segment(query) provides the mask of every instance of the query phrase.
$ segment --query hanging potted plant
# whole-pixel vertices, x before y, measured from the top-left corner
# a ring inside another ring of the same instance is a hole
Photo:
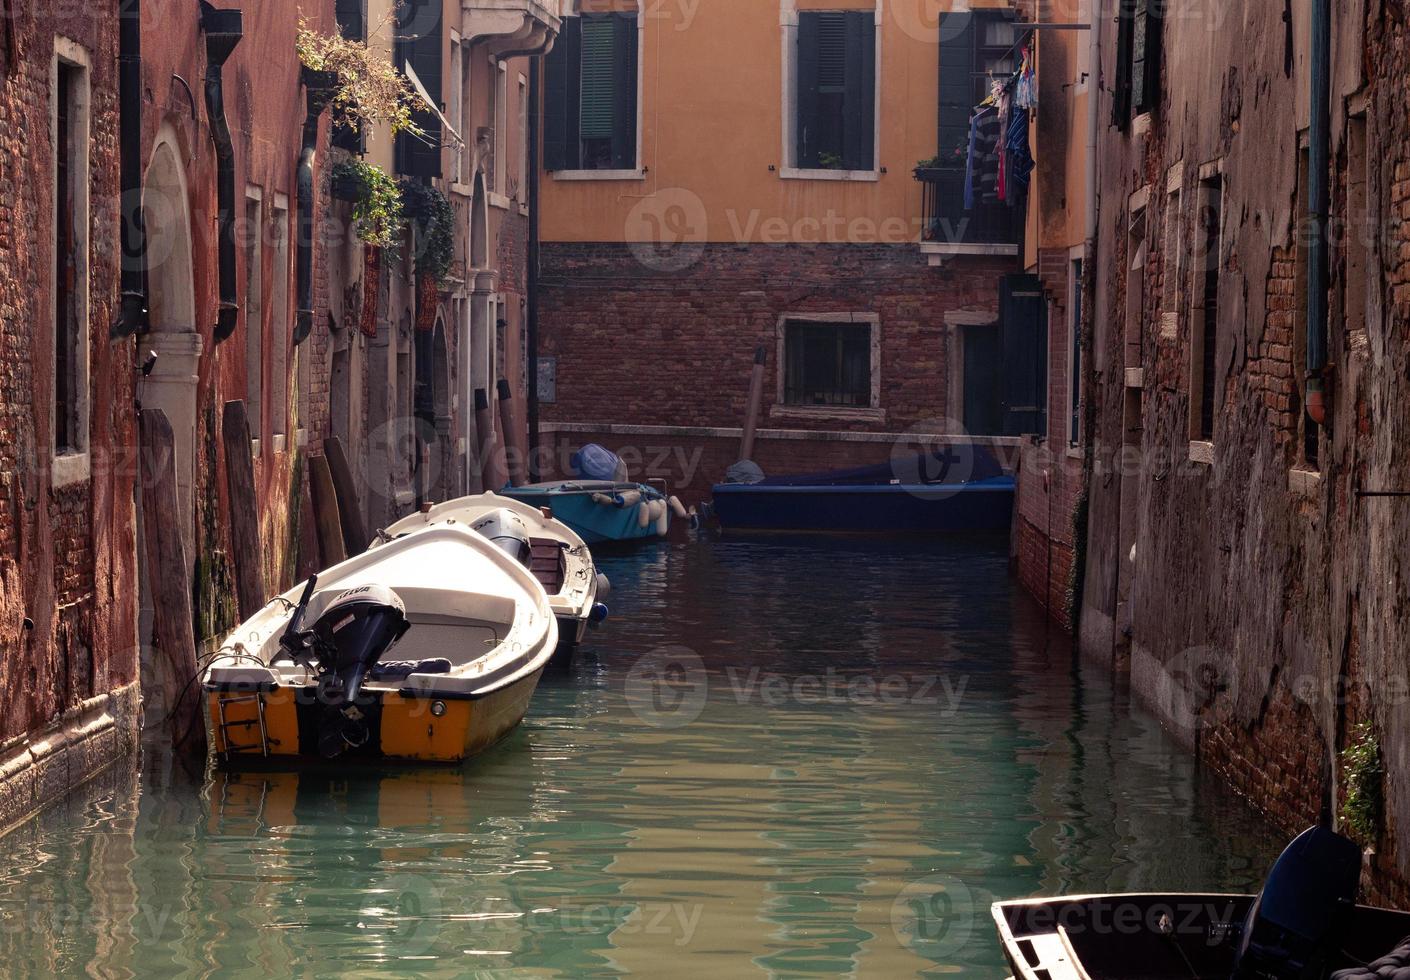
[[[314,30],[301,18],[295,45],[302,66],[322,79],[335,125],[357,129],[368,124],[386,124],[394,135],[403,132],[425,137],[425,132],[413,122],[412,113],[420,100],[407,78],[383,55],[370,49],[365,41],[345,38],[338,34],[323,34]]]
[[[379,167],[356,159],[339,162],[333,169],[330,179],[334,196],[352,202],[353,231],[366,247],[364,251],[363,295],[360,328],[367,336],[375,336],[377,304],[383,253],[398,254],[403,233],[404,217],[401,194],[396,181]]]

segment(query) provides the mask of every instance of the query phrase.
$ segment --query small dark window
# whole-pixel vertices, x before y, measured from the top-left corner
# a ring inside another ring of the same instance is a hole
[[[1069,445],[1078,446],[1081,435],[1081,423],[1080,414],[1082,397],[1081,335],[1083,288],[1083,259],[1076,259],[1071,261],[1071,277],[1068,297],[1069,315],[1069,394],[1070,400]]]
[[[1150,112],[1156,107],[1159,92],[1160,62],[1162,40],[1163,0],[1119,0],[1115,82],[1113,86],[1113,124],[1124,130],[1132,115]]]
[[[443,56],[442,51],[443,23],[441,3],[430,0],[411,0],[399,5],[395,53],[398,67],[414,71],[434,104],[442,106],[443,74]],[[404,175],[422,177],[440,177],[443,132],[440,117],[419,99],[411,114],[413,121],[425,135],[402,132],[397,135],[395,145],[397,171]]]
[[[628,170],[637,168],[637,18],[635,14],[613,13],[564,18],[561,34],[545,63],[545,168],[549,170]]]
[[[805,406],[871,407],[871,325],[866,323],[840,323],[805,321],[789,321],[785,329],[785,405]]]
[[[799,15],[796,68],[797,78],[796,154],[798,167],[808,169],[872,170],[875,165],[875,101],[876,97],[875,26],[873,11],[850,11],[842,12],[806,12]]]
[[[1196,436],[1200,441],[1213,441],[1216,403],[1215,378],[1218,322],[1219,316],[1220,240],[1222,197],[1222,180],[1217,176],[1201,182],[1198,215],[1201,245],[1199,269],[1202,281],[1201,314],[1198,341],[1200,345],[1199,360],[1198,410]]]
[[[54,380],[54,445],[56,454],[80,452],[85,448],[81,418],[82,376],[78,363],[82,333],[79,322],[79,291],[82,287],[82,258],[79,253],[76,205],[76,182],[87,177],[80,173],[81,149],[78,145],[78,101],[82,77],[82,68],[61,62],[57,66],[55,101],[56,105],[56,165],[54,177],[55,226],[54,311],[55,363]]]

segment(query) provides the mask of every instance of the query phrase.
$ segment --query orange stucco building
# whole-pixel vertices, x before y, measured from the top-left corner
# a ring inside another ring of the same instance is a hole
[[[597,440],[624,453],[638,476],[662,478],[698,499],[736,458],[755,348],[766,350],[766,382],[755,458],[767,473],[886,461],[897,443],[917,433],[975,434],[1009,445],[1038,422],[1023,406],[1038,401],[1037,341],[1020,345],[1031,363],[1008,372],[1036,390],[1000,399],[1004,278],[1024,270],[1024,202],[1016,196],[966,212],[961,197],[970,111],[993,79],[1008,80],[1023,58],[1023,15],[1011,3],[977,3],[959,12],[926,0],[715,0],[705,3],[585,0],[563,11],[564,34],[545,62],[543,87],[542,240],[538,374],[542,441],[558,464],[580,443]],[[1033,335],[1038,321],[1031,304],[1007,317]]]

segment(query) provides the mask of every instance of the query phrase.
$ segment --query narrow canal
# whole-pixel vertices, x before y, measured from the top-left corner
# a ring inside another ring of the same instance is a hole
[[[1004,977],[987,909],[993,899],[1052,892],[1254,889],[1279,845],[1239,802],[1198,772],[1149,715],[1126,702],[1097,671],[1085,670],[1010,579],[1002,538],[916,542],[702,541],[600,559],[615,584],[612,618],[570,673],[544,680],[525,724],[506,744],[460,770],[213,775],[198,785],[122,765],[57,809],[0,840],[0,972],[8,976],[490,976],[514,970],[541,977],[637,973],[706,976],[832,975]]]

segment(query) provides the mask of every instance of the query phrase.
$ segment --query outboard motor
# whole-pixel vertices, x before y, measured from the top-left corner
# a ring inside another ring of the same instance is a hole
[[[1285,850],[1274,865],[1245,923],[1233,980],[1321,980],[1343,934],[1343,926],[1354,907],[1362,864],[1361,850],[1354,842],[1324,827],[1313,827],[1300,834]]]
[[[528,525],[519,515],[506,508],[501,508],[487,513],[471,525],[472,529],[487,538],[517,561],[527,565],[531,556],[531,545]]]
[[[364,745],[369,737],[366,714],[358,704],[365,676],[410,628],[402,600],[390,589],[377,585],[368,585],[331,594],[324,605],[322,592],[309,600],[310,584],[282,642],[291,656],[316,670],[321,715],[318,747],[324,757],[334,758],[349,748]],[[322,606],[313,625],[308,631],[299,628],[306,608]]]

